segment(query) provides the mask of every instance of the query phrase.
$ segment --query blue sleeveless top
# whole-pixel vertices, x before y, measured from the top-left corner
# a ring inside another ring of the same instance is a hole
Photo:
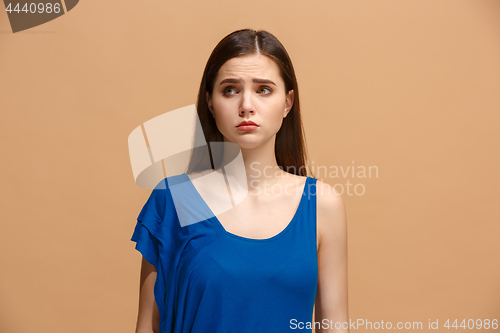
[[[172,184],[186,184],[185,194],[193,204],[206,210],[210,210],[192,183],[187,173],[164,178],[155,188],[140,212],[131,240],[137,243],[135,247],[157,270],[157,277],[154,288],[154,295],[160,314],[160,333],[214,333],[297,332],[313,332],[304,325],[312,322],[313,310],[316,295],[318,274],[316,223],[316,178],[307,177],[299,206],[291,222],[278,235],[265,239],[246,238],[227,232],[217,218],[213,216],[196,223],[182,226],[175,208],[171,190]]]

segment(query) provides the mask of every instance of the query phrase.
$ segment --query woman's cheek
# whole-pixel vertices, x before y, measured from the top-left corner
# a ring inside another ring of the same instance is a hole
[[[225,137],[230,138],[231,134],[231,130],[232,126],[226,121],[227,122],[222,121],[220,125],[219,123],[218,126],[219,130]]]

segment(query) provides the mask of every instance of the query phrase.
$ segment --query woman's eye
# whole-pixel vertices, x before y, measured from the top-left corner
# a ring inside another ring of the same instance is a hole
[[[229,95],[236,92],[236,89],[233,87],[227,87],[223,90],[223,94],[225,95]]]
[[[271,93],[271,89],[268,87],[262,87],[257,91],[259,92],[263,92],[261,93],[267,94]]]

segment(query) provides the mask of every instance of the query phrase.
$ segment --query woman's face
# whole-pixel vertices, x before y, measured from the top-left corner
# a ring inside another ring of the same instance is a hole
[[[215,119],[218,128],[225,138],[225,141],[237,144],[240,148],[247,149],[255,148],[271,140],[275,141],[275,136],[282,124],[283,120],[293,106],[293,90],[286,92],[284,83],[276,63],[268,57],[260,54],[231,58],[221,67],[215,80],[212,96],[207,93],[207,99],[210,110]],[[257,126],[238,127],[242,121],[253,121]]]

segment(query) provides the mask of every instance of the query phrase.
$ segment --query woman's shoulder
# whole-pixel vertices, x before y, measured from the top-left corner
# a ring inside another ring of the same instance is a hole
[[[317,226],[320,240],[325,237],[326,234],[328,239],[329,238],[346,228],[346,216],[344,200],[339,192],[337,192],[335,188],[328,184],[320,180],[317,180],[316,192],[317,194]]]
[[[311,176],[304,176],[292,174],[288,175],[288,177],[292,177],[296,184],[304,184],[307,180],[309,178],[316,180],[315,185],[315,189],[304,189],[309,191],[311,195],[316,195],[317,199],[317,204],[318,208],[322,209],[327,211],[327,213],[336,207],[343,204],[343,200],[341,194],[337,192],[335,188],[319,179]]]
[[[338,207],[344,205],[343,199],[340,193],[332,186],[326,183],[321,180],[317,179],[316,184],[317,203],[318,209],[324,210],[328,213],[333,213],[332,209],[333,210],[340,208]]]

